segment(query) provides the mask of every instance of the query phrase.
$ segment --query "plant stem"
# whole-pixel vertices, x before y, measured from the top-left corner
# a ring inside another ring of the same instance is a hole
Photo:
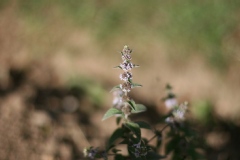
[[[160,132],[162,132],[170,125],[168,124],[164,126]]]
[[[157,134],[156,134],[150,139],[149,139],[147,143],[148,143],[153,140],[153,139],[157,137]],[[168,124],[166,125],[162,128],[160,132],[163,132],[169,125]]]

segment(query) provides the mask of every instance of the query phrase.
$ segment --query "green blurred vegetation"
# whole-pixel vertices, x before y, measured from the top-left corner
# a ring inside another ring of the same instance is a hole
[[[214,66],[220,69],[227,69],[233,55],[233,50],[224,44],[229,38],[233,37],[240,20],[239,18],[240,1],[234,0],[200,0],[196,1],[186,0],[156,1],[152,0],[147,1],[143,0],[135,0],[129,1],[125,0],[119,1],[101,0],[103,1],[91,0],[71,0],[67,1],[61,0],[55,0],[51,1],[47,0],[36,1],[28,0],[20,0],[19,3],[21,13],[24,17],[37,23],[37,21],[44,23],[47,18],[52,16],[55,10],[60,11],[63,20],[71,23],[76,26],[90,30],[99,42],[110,45],[119,39],[138,39],[139,41],[144,38],[164,41],[173,55],[179,54],[181,55],[176,57],[188,57],[193,53],[197,53],[202,55]],[[6,1],[1,1],[0,7],[5,5]]]
[[[85,92],[86,96],[91,102],[93,104],[97,107],[99,107],[103,105],[104,99],[105,98],[107,93],[106,92],[101,84],[98,83],[98,82],[91,79],[87,78],[83,76],[76,76],[69,78],[69,79],[67,83],[68,88],[71,88],[77,90],[81,89],[82,90]]]
[[[212,112],[213,106],[210,101],[205,101],[201,100],[203,101],[198,101],[193,103],[193,106],[191,111],[196,119],[201,123],[206,124],[210,122],[212,122]]]

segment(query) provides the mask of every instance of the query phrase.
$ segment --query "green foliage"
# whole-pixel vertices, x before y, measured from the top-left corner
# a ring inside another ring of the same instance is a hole
[[[120,85],[116,85],[118,86],[114,86],[111,90],[110,92],[113,92],[120,89]]]
[[[72,22],[73,25],[79,26],[88,30],[98,39],[101,44],[108,44],[108,46],[115,42],[120,37],[132,40],[133,38],[141,42],[143,37],[150,38],[154,35],[154,40],[161,41],[164,39],[167,45],[172,46],[174,43],[174,47],[169,47],[169,50],[173,52],[170,59],[185,57],[195,53],[203,55],[212,65],[220,68],[226,68],[229,63],[228,59],[234,54],[232,50],[227,47],[225,43],[226,39],[233,37],[238,29],[240,21],[238,17],[238,13],[240,6],[240,2],[236,0],[228,0],[208,1],[209,0],[196,1],[186,0],[160,1],[149,0],[151,1],[136,0],[130,1],[126,0],[118,1],[93,1],[81,0],[83,1],[73,0],[68,1],[60,0],[43,0],[39,1],[25,0],[18,1],[20,14],[25,19],[35,22],[31,24],[48,23],[46,17],[54,16],[57,10],[60,15],[62,21]],[[6,0],[0,1],[0,9],[8,4]],[[174,54],[177,49],[178,54]]]
[[[147,123],[143,121],[136,121],[138,122],[134,122],[139,125],[140,128],[148,129],[151,130],[152,129],[150,125]]]
[[[137,104],[135,105],[133,110],[131,110],[131,113],[138,113],[143,112],[147,110],[145,106],[141,104]]]
[[[136,135],[138,142],[141,140],[141,132],[140,127],[137,123],[131,122],[126,122],[128,123],[123,124]]]
[[[141,84],[133,83],[132,84],[132,88],[138,87],[142,87],[142,85]]]
[[[1,9],[6,5],[7,5],[8,0],[1,0],[0,3],[0,9]]]
[[[155,134],[152,138],[148,140],[142,137],[141,128],[144,129],[152,130],[152,127],[148,123],[141,121],[133,122],[128,120],[123,123],[121,127],[116,129],[110,137],[108,143],[107,151],[111,150],[115,155],[115,160],[129,160],[127,159],[136,160],[147,160],[145,159],[158,160],[163,159],[167,157],[167,155],[172,155],[172,160],[187,159],[204,159],[204,156],[196,150],[202,147],[201,142],[205,142],[199,137],[198,137],[196,132],[190,127],[188,122],[183,125],[183,122],[173,121],[166,125],[160,130],[155,130],[154,133]],[[141,104],[136,104],[133,100],[129,100],[128,103],[131,107],[132,111],[138,113],[146,110],[145,106]],[[126,145],[128,150],[129,155],[125,156],[121,155],[121,151],[115,147],[119,144]],[[168,140],[166,144],[162,143],[162,133],[166,128],[170,128],[167,135]],[[164,145],[165,145],[166,153],[163,155],[158,154],[158,150]],[[156,142],[154,147],[148,144],[152,139],[157,138]],[[114,113],[108,111],[110,116],[115,115],[115,111]],[[117,109],[114,109],[117,113]]]
[[[103,102],[106,92],[103,88],[98,82],[91,80],[88,78],[81,76],[73,76],[69,78],[66,85],[70,88],[78,88],[82,90],[86,96],[91,102],[97,106],[100,106]]]
[[[122,69],[121,66],[116,66],[113,68],[117,68]]]
[[[187,108],[187,102],[182,103],[178,104],[174,102],[172,106],[169,106],[172,110],[168,117],[166,119],[167,124],[160,130],[153,130],[154,136],[148,140],[142,137],[141,129],[145,129],[152,130],[152,127],[148,123],[141,121],[134,122],[129,119],[129,116],[133,113],[140,113],[146,111],[147,108],[141,104],[136,104],[134,100],[130,100],[128,96],[128,92],[130,92],[132,88],[142,86],[132,82],[132,78],[126,77],[128,78],[121,78],[124,82],[123,84],[113,87],[112,91],[119,90],[115,95],[117,100],[117,104],[119,109],[115,108],[110,108],[105,114],[102,119],[102,121],[115,115],[120,115],[116,121],[117,125],[123,120],[121,127],[117,128],[110,137],[107,143],[106,151],[105,149],[104,154],[100,154],[97,149],[91,148],[84,154],[90,158],[101,158],[108,159],[109,152],[111,152],[115,160],[145,160],[149,159],[154,160],[159,160],[164,158],[168,155],[172,154],[172,160],[187,159],[196,159],[200,158],[199,154],[195,149],[202,147],[195,141],[198,141],[196,132],[189,127],[187,123],[183,124],[185,117],[184,118]],[[123,56],[128,58],[123,58],[123,62],[126,63],[126,67],[122,69],[126,74],[126,71],[130,72],[133,67],[127,67],[132,65],[131,61],[131,51],[128,46],[124,46],[123,52],[121,52]],[[170,128],[170,131],[168,131],[168,140],[166,144],[162,144],[162,133],[166,128]],[[121,150],[115,147],[119,145],[125,145],[128,151],[128,156],[121,155]],[[168,96],[164,99],[165,101],[170,100],[176,96],[172,93],[170,85],[167,85]],[[158,151],[162,145],[165,145],[166,153],[163,155],[158,154]],[[149,142],[156,138],[157,138],[154,146],[151,146]],[[115,101],[114,104],[115,107]]]
[[[193,105],[192,112],[194,116],[200,123],[206,123],[211,120],[212,104],[208,101],[196,101],[198,102],[194,102]]]
[[[125,157],[123,155],[119,154],[117,154],[114,159],[115,160],[125,160]]]
[[[134,109],[135,111],[136,107],[135,101],[131,100],[129,101],[128,102],[131,107],[133,111]]]
[[[102,119],[103,120],[105,120],[115,115],[123,114],[121,113],[123,112],[115,108],[110,108],[105,114]]]
[[[112,135],[109,139],[108,143],[107,152],[109,150],[116,140],[124,135],[124,129],[123,128],[119,128],[115,130]]]
[[[197,49],[201,51],[205,55],[209,62],[218,67],[224,67],[227,63],[223,48],[220,46],[224,45],[222,43],[226,35],[231,34],[233,29],[239,21],[236,13],[240,6],[240,3],[234,0],[226,1],[228,0],[210,1],[205,0],[201,1],[192,1],[188,0],[183,3],[182,1],[178,1],[174,4],[170,3],[165,3],[165,7],[164,11],[167,15],[168,22],[163,25],[159,30],[164,31],[165,36],[171,43],[177,44],[176,46],[186,46],[191,49]],[[182,53],[185,55],[188,53]]]
[[[166,156],[162,156],[154,152],[148,152],[147,156],[146,157],[147,159],[152,160],[157,160],[166,158]]]

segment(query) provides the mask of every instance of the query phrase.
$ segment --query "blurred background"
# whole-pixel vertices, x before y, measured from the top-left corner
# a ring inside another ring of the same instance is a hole
[[[132,119],[142,119],[154,125],[158,123],[160,118],[168,112],[160,98],[165,96],[165,84],[170,83],[180,102],[189,101],[190,111],[190,118],[201,136],[205,139],[208,146],[204,151],[207,159],[220,160],[227,159],[236,160],[240,159],[238,149],[240,142],[240,45],[240,1],[234,0],[203,0],[199,1],[183,0],[154,1],[136,0],[111,0],[80,0],[51,0],[0,0],[0,7],[0,149],[0,159],[9,160],[25,160],[29,159],[40,160],[70,160],[83,159],[82,149],[87,146],[104,147],[106,140],[116,127],[114,118],[102,122],[101,119],[106,110],[112,106],[112,94],[108,92],[114,86],[120,83],[119,75],[121,70],[112,69],[121,63],[121,57],[119,53],[125,45],[129,45],[133,52],[133,62],[141,67],[133,70],[134,82],[142,84],[142,88],[133,89],[131,96],[136,102],[144,104],[148,107],[148,111]],[[146,133],[147,137],[153,133]]]

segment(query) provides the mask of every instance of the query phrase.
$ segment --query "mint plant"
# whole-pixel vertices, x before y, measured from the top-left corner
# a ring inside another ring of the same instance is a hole
[[[113,107],[108,110],[101,120],[105,120],[112,117],[116,117],[116,123],[119,127],[114,131],[108,140],[104,150],[99,150],[99,148],[90,147],[84,149],[84,156],[93,159],[102,159],[107,160],[110,158],[116,160],[155,160],[164,159],[171,156],[173,160],[196,159],[201,157],[196,150],[199,146],[195,138],[196,134],[194,130],[191,130],[189,126],[184,123],[185,119],[185,115],[187,112],[187,102],[178,104],[176,97],[172,92],[172,88],[169,84],[166,87],[168,93],[164,100],[166,107],[170,109],[170,113],[166,116],[165,125],[161,130],[154,130],[151,125],[143,121],[132,121],[129,117],[133,114],[137,114],[146,111],[147,109],[143,104],[136,104],[134,100],[130,98],[128,94],[133,88],[143,86],[133,82],[133,75],[131,72],[132,69],[139,66],[132,63],[132,50],[126,44],[121,52],[122,63],[118,66],[114,67],[123,70],[119,77],[122,83],[114,87],[111,91],[114,95],[113,103]],[[153,137],[144,138],[141,133],[141,129],[146,129],[150,130],[154,133]],[[129,154],[123,155],[121,151],[118,147],[120,145],[125,146]],[[167,137],[163,137],[168,140],[166,144],[162,144],[163,133],[167,129]],[[158,153],[160,147],[165,147],[166,152],[163,156]],[[149,144],[152,140],[156,141],[155,145]]]

